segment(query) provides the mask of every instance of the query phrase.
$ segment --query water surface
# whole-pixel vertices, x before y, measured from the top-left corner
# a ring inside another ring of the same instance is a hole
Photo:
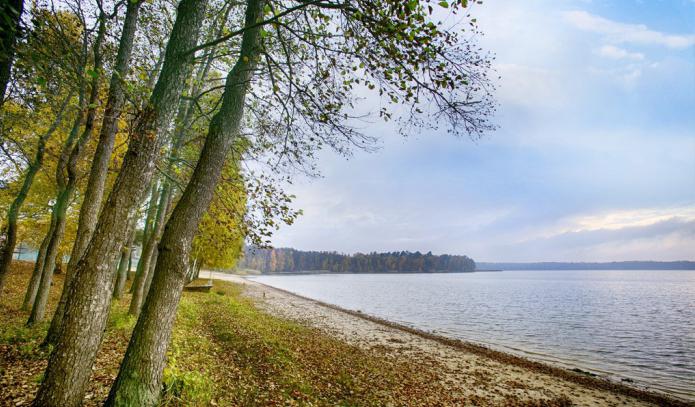
[[[443,335],[489,345],[539,360],[570,368],[576,367],[620,380],[627,379],[635,383],[695,401],[695,271],[553,271],[545,270],[439,274],[323,274],[283,276],[273,275],[253,277],[257,281],[305,296]]]

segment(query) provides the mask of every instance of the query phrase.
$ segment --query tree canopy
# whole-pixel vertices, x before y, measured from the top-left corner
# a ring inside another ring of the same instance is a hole
[[[39,405],[80,405],[107,319],[116,280],[123,289],[125,256],[137,235],[142,237],[141,255],[133,285],[131,312],[139,316],[129,348],[106,405],[156,405],[168,341],[181,292],[193,265],[230,269],[242,254],[244,243],[265,248],[281,224],[292,224],[301,213],[285,189],[298,176],[320,174],[319,152],[327,148],[347,157],[357,150],[372,151],[380,137],[364,129],[363,123],[376,120],[393,122],[395,131],[405,135],[430,130],[476,139],[495,128],[491,56],[477,45],[478,30],[467,1],[397,0],[129,0],[39,0],[26,5],[22,2],[10,9],[9,32],[18,36],[2,43],[2,69],[12,67],[0,112],[0,177],[3,228],[0,276],[0,295],[17,240],[30,243],[40,251],[24,303],[33,304],[30,325],[43,320],[55,262],[70,254],[63,291],[44,344],[55,346],[35,403]],[[277,250],[264,252],[263,267],[273,271],[325,268],[334,271],[471,271],[476,265],[466,256],[440,256],[405,252],[346,256]]]

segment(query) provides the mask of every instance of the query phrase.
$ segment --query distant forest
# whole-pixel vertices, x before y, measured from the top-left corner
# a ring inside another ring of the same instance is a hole
[[[547,262],[525,263],[510,263],[482,262],[477,264],[479,269],[514,270],[691,270],[695,269],[695,262],[691,261],[670,261],[666,262],[656,261],[621,261],[619,262]]]
[[[474,260],[466,256],[456,255],[434,255],[430,252],[426,253],[404,251],[387,253],[377,253],[346,255],[335,252],[301,251],[289,248],[263,249],[248,247],[238,267],[258,270],[264,273],[282,273],[312,271],[323,271],[341,273],[407,272],[470,272],[475,271],[476,267]]]

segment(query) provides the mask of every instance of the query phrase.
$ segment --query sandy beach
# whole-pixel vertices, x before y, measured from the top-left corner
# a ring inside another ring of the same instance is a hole
[[[376,350],[392,358],[408,358],[424,365],[436,366],[450,391],[471,398],[480,400],[482,404],[493,404],[514,398],[526,402],[531,401],[543,405],[544,401],[566,397],[568,405],[587,406],[612,406],[691,405],[630,387],[530,361],[514,356],[458,341],[438,337],[383,321],[299,296],[252,281],[239,276],[220,273],[210,273],[212,278],[242,284],[245,288],[244,293],[266,312],[316,328],[341,340],[364,349]]]

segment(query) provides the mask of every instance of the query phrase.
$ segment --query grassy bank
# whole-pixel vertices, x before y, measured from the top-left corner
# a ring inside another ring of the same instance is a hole
[[[166,375],[167,399],[206,404],[212,401],[222,405],[405,405],[416,401],[422,405],[457,403],[463,401],[447,397],[442,388],[434,384],[437,380],[435,373],[406,362],[388,359],[343,343],[312,329],[265,314],[240,295],[240,287],[231,283],[216,282],[212,293],[187,293],[180,307]]]
[[[281,406],[291,405],[312,406],[443,406],[460,405],[571,406],[570,398],[557,394],[531,400],[522,393],[498,392],[493,398],[462,389],[448,380],[442,362],[422,355],[416,359],[402,353],[382,352],[378,346],[367,349],[345,343],[318,330],[262,312],[251,300],[242,294],[243,286],[216,280],[210,293],[184,293],[178,312],[164,377],[162,405],[173,406]],[[0,303],[0,405],[29,405],[41,381],[49,351],[40,347],[48,323],[31,328],[24,327],[29,313],[19,310],[33,264],[16,263]],[[126,314],[130,298],[126,297],[113,302],[106,333],[89,385],[84,405],[100,405],[106,397],[126,348],[135,320]],[[468,387],[481,388],[489,385],[491,378],[472,369],[466,382]],[[56,304],[64,276],[57,275],[48,305],[51,313]]]
[[[266,314],[241,294],[241,287],[232,283],[216,281],[211,293],[185,293],[179,309],[165,375],[163,405],[219,405],[223,406],[324,405],[365,406],[400,405],[442,405],[482,404],[471,398],[465,399],[450,390],[439,375],[436,363],[423,364],[410,359],[385,355],[346,344],[317,330]],[[28,313],[19,310],[33,264],[20,262],[14,268],[0,303],[0,405],[28,405],[41,382],[49,353],[39,346],[47,328],[47,323],[33,328],[24,327]],[[135,320],[127,315],[129,296],[113,303],[105,338],[90,381],[85,405],[98,405],[105,399],[126,348]],[[504,405],[568,405],[564,398],[529,404],[510,397]],[[51,292],[50,311],[55,307],[63,277],[58,274]]]

